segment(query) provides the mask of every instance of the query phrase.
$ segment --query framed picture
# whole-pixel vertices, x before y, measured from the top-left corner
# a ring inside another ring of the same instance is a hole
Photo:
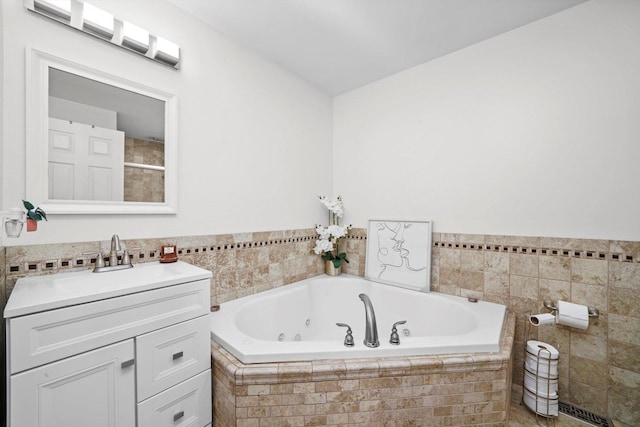
[[[367,239],[365,274],[366,279],[387,284],[426,292],[430,291],[432,222],[430,221],[379,220],[373,219],[369,221]]]
[[[163,245],[161,248],[160,262],[163,263],[168,263],[175,262],[178,260],[177,255],[177,250],[176,245]]]

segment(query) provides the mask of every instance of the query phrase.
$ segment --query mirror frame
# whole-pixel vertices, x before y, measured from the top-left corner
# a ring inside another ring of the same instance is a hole
[[[26,198],[37,204],[49,214],[177,214],[177,96],[121,77],[109,74],[33,48],[27,48],[26,81]],[[48,188],[48,121],[49,117],[48,106],[49,86],[48,71],[50,67],[54,68],[164,101],[165,106],[165,183],[163,203],[153,202],[66,200],[49,199]]]

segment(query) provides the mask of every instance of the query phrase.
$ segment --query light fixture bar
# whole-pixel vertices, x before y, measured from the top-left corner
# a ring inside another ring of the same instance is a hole
[[[176,69],[180,69],[180,49],[178,45],[170,41],[152,34],[148,31],[132,23],[116,18],[108,12],[80,0],[24,0],[24,4],[27,9],[40,15],[45,16],[70,27],[121,47],[125,49]]]

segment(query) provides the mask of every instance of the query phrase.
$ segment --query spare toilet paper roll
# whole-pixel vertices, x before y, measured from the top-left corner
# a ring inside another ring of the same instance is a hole
[[[556,323],[562,325],[573,327],[584,330],[588,328],[589,321],[588,312],[588,307],[586,306],[563,301],[558,301],[558,308],[556,316]]]
[[[529,316],[529,320],[532,325],[537,326],[548,324],[555,324],[556,322],[556,318],[553,314],[547,313],[541,313],[543,314],[538,314]]]
[[[527,343],[527,352],[534,356],[546,359],[550,359],[554,360],[559,358],[559,351],[555,347],[550,344],[543,342],[535,340],[528,340]]]

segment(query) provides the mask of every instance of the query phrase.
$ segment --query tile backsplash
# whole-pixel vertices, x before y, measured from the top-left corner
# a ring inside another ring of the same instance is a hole
[[[640,242],[561,238],[433,233],[431,290],[505,304],[517,315],[513,375],[514,390],[521,390],[523,382],[523,350],[526,339],[537,339],[550,343],[559,349],[561,356],[559,369],[560,399],[631,425],[640,425],[640,267]],[[132,253],[134,263],[156,261],[162,244],[177,244],[180,259],[212,271],[212,305],[324,273],[324,262],[311,252],[317,236],[312,228],[282,231],[132,240],[122,240]],[[110,241],[22,246],[0,248],[0,294],[3,306],[17,280],[21,277],[59,272],[73,268],[89,268],[95,260],[95,255],[82,255],[87,252],[108,252]],[[545,312],[543,300],[562,300],[596,307],[600,312],[598,319],[591,319],[589,328],[585,331],[554,325],[536,328],[529,325],[528,315]],[[345,273],[364,276],[366,249],[366,229],[353,229],[342,244],[350,262],[342,267]]]

